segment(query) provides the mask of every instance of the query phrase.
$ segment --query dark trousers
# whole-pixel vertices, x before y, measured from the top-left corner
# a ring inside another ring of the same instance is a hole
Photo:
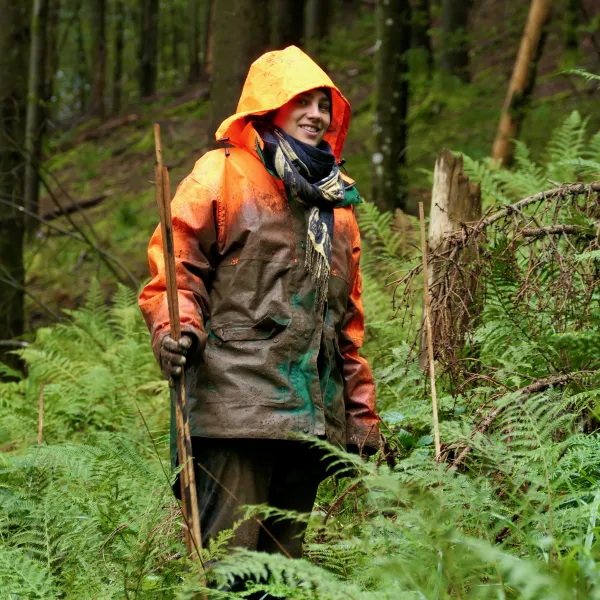
[[[319,484],[328,474],[321,450],[306,442],[281,440],[193,438],[193,448],[203,544],[216,536],[219,531],[233,527],[234,522],[242,518],[240,510],[241,505],[265,503],[273,507],[307,513],[312,510]],[[262,521],[272,537],[253,519],[247,519],[237,528],[233,546],[273,553],[282,552],[281,547],[294,558],[300,558],[306,525],[292,520],[266,519]],[[212,477],[197,465],[199,461]]]

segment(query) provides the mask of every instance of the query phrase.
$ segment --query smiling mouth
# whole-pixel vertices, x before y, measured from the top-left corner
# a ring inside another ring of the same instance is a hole
[[[300,125],[299,127],[309,134],[318,134],[320,130],[319,128],[312,126],[304,125]]]

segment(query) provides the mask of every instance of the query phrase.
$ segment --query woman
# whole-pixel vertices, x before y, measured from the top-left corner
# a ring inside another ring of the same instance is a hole
[[[350,118],[350,105],[328,77],[305,53],[294,47],[264,54],[251,67],[235,114],[224,121],[215,135],[231,147],[206,153],[179,187],[171,206],[183,340],[175,343],[170,337],[160,228],[154,233],[148,250],[152,279],[140,295],[140,306],[152,335],[154,351],[167,377],[180,376],[184,366],[194,456],[215,479],[196,469],[203,541],[234,525],[239,505],[263,503],[303,512],[311,511],[319,483],[326,475],[318,450],[291,437],[296,433],[321,437],[336,445],[363,452],[376,450],[379,440],[374,387],[369,365],[358,353],[364,335],[359,263],[360,241],[353,205],[361,201],[352,180],[341,175],[338,165]],[[250,519],[236,530],[235,545],[267,551],[281,551],[280,544],[293,556],[301,556],[304,526],[288,522],[266,523],[277,543]]]

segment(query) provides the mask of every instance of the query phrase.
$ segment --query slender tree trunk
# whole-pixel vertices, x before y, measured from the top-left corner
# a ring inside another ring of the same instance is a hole
[[[123,65],[124,39],[124,27],[126,19],[126,15],[124,7],[124,0],[116,0],[115,11],[116,11],[115,20],[114,55],[113,88],[112,95],[112,114],[118,114],[121,109],[122,101],[122,87]]]
[[[309,52],[314,54],[318,53],[323,41],[329,33],[333,4],[332,0],[307,0],[306,14],[305,33],[306,45]]]
[[[199,27],[199,0],[190,0],[191,25],[190,46],[190,68],[188,77],[188,81],[190,84],[197,83],[201,77],[201,67],[199,53],[199,44],[200,40]]]
[[[0,199],[22,204],[24,171],[23,150],[25,135],[25,120],[27,89],[27,75],[31,3],[11,0],[0,0],[0,12],[2,19],[0,30]],[[24,295],[25,275],[23,257],[24,220],[21,212],[0,202],[0,338],[5,340],[21,336],[24,331]],[[13,355],[2,354],[0,360],[17,367],[17,361]]]
[[[157,70],[158,60],[158,33],[159,11],[159,4],[158,0],[142,0],[142,24],[140,54],[139,86],[140,97],[146,97],[154,95],[156,91]]]
[[[305,0],[273,0],[272,5],[271,34],[271,39],[273,48],[278,49],[282,49],[288,46],[293,45],[300,46],[303,38],[304,30]]]
[[[59,62],[58,49],[58,45],[61,5],[61,0],[49,0],[49,11],[48,22],[46,30],[46,43],[47,47],[46,68],[44,98],[46,102],[46,117],[50,116],[49,106],[52,101],[54,93],[54,87],[55,75],[58,69]]]
[[[267,36],[269,17],[267,3],[257,3],[252,0],[216,0],[215,5],[214,34],[213,42],[214,46],[211,94],[212,113],[211,120],[213,131],[217,129],[221,122],[235,111],[250,64],[267,50],[269,41]]]
[[[544,27],[550,15],[550,0],[532,0],[524,32],[522,37],[513,72],[503,106],[499,125],[492,151],[492,158],[506,165],[512,163],[514,152],[514,144],[510,141],[517,137],[525,114],[525,109],[534,86],[537,64],[543,48],[544,36]]]
[[[579,46],[579,41],[578,28],[580,23],[581,9],[581,0],[566,0],[565,12],[563,21],[564,51],[563,63],[567,67],[572,68],[576,65]]]
[[[93,0],[92,7],[92,18],[94,37],[94,50],[93,71],[92,92],[89,109],[91,115],[96,116],[103,120],[105,113],[104,106],[106,59],[106,0]]]
[[[26,162],[24,186],[24,205],[30,211],[37,213],[39,194],[39,182],[38,171],[41,151],[42,129],[45,116],[44,103],[45,79],[46,39],[46,32],[48,12],[48,0],[34,0],[29,59],[28,94],[26,116],[25,141],[25,152]],[[32,229],[38,225],[32,221],[28,223]]]
[[[179,33],[180,29],[178,26],[176,6],[175,2],[172,0],[170,4],[171,28],[171,47],[172,53],[171,57],[172,63],[172,67],[177,74],[179,70]]]
[[[407,126],[406,122],[409,90],[407,74],[407,52],[410,46],[410,5],[408,0],[378,0],[376,10],[377,26],[375,64],[375,91],[374,136],[372,162],[373,172],[373,185],[372,194],[374,202],[381,208],[387,210],[398,208],[406,210],[406,197],[404,176],[402,170],[405,164],[405,157],[407,134]]]
[[[77,61],[77,68],[78,92],[80,105],[79,107],[82,113],[86,110],[87,102],[87,94],[86,87],[89,82],[89,71],[83,31],[81,4],[81,0],[78,0],[76,8],[77,20],[76,38],[78,59]]]
[[[411,36],[411,47],[418,50],[422,53],[426,70],[428,75],[432,74],[434,69],[433,58],[433,53],[431,43],[431,38],[429,32],[431,25],[430,0],[413,0],[411,7],[412,9]]]
[[[456,76],[466,82],[470,81],[469,62],[469,42],[468,19],[472,0],[442,0],[441,23],[441,43],[442,47],[441,64],[441,69],[448,74]]]
[[[214,37],[215,2],[215,0],[207,0],[206,5],[206,12],[204,32],[204,71],[210,78],[212,72]]]

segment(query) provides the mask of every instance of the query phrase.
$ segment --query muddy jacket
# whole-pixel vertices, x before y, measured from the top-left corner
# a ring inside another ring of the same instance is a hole
[[[363,340],[364,325],[359,264],[360,236],[352,206],[335,209],[331,270],[327,303],[322,315],[315,311],[313,282],[305,267],[306,209],[287,195],[282,182],[267,171],[260,157],[262,141],[246,117],[275,109],[303,91],[326,86],[332,89],[332,130],[325,136],[339,160],[351,113],[348,103],[321,68],[297,48],[292,48],[266,54],[252,65],[235,115],[226,120],[217,131],[217,139],[227,137],[234,147],[207,152],[196,164],[191,174],[180,185],[172,204],[174,245],[182,331],[201,339],[208,335],[204,350],[188,358],[185,375],[192,436],[285,439],[291,431],[327,437],[332,443],[376,447],[378,443],[378,420],[375,411],[375,389],[369,365],[358,353]],[[162,338],[169,330],[161,235],[158,227],[149,244],[149,260],[152,279],[141,293],[139,303],[151,333],[157,356]],[[349,179],[346,195],[359,193]]]

